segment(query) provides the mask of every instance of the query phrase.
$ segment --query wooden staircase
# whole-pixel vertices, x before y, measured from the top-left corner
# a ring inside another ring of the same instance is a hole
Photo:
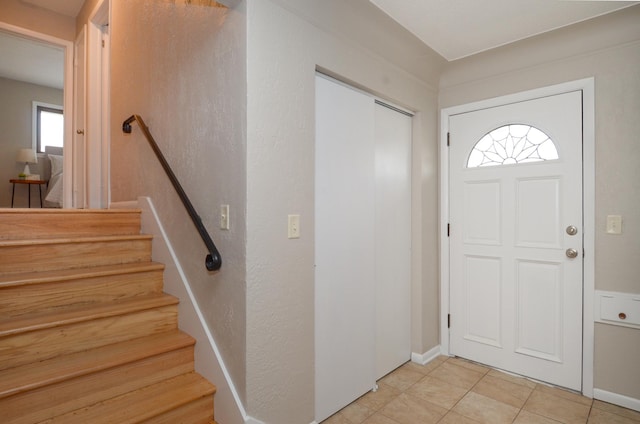
[[[151,237],[140,233],[140,210],[94,210],[0,209],[0,421],[5,424],[50,423],[98,423],[213,424],[213,397],[215,387],[194,371],[194,339],[177,329],[177,299],[162,292],[164,266],[151,261]]]

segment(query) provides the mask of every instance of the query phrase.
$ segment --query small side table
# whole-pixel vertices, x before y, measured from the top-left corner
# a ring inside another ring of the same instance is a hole
[[[40,206],[42,209],[42,195],[41,188],[43,184],[46,184],[46,181],[42,180],[38,180],[16,179],[10,179],[10,183],[14,184],[13,185],[11,207],[13,208],[14,203],[15,189],[16,184],[28,184],[28,205],[31,209],[31,203],[30,198],[31,200],[30,191],[32,185],[36,184],[38,185],[40,202]]]

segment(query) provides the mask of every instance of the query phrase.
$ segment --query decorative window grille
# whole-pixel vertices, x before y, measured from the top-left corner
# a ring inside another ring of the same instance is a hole
[[[468,168],[517,164],[553,160],[560,158],[555,144],[548,135],[533,126],[520,124],[509,124],[493,130],[484,136],[476,143],[469,156],[467,163]]]

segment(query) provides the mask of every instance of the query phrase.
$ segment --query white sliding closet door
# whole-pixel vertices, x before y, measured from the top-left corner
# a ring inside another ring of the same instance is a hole
[[[374,387],[376,379],[410,359],[410,191],[411,117],[377,104],[373,97],[322,76],[316,76],[315,227],[315,281],[316,421],[320,422]]]
[[[375,108],[375,193],[376,199],[375,216],[376,328],[376,380],[392,371],[410,359],[410,325],[411,213],[411,153],[412,117],[377,102]]]
[[[375,292],[373,288],[374,274],[374,187],[374,152],[372,145],[374,134],[374,103],[370,97],[318,76],[316,80],[316,101],[315,262],[315,343],[316,421],[320,422],[375,386],[374,353]]]

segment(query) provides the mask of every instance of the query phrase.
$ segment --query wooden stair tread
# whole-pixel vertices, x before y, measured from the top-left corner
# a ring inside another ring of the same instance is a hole
[[[32,208],[2,208],[0,211],[0,216],[4,214],[9,215],[19,215],[23,217],[33,214],[33,215],[48,214],[68,215],[79,214],[120,214],[141,213],[142,210],[138,208],[116,209],[82,209],[60,208],[44,208],[40,209]]]
[[[212,396],[216,390],[215,386],[196,373],[189,373],[160,382],[143,388],[90,406],[55,417],[43,422],[50,424],[58,423],[73,424],[83,424],[87,423],[98,424],[105,423],[132,424],[147,420],[206,396]]]
[[[153,262],[143,262],[141,263],[129,263],[80,268],[75,268],[41,272],[36,271],[32,272],[8,274],[0,275],[0,288],[21,285],[49,283],[65,280],[72,280],[96,277],[151,271],[164,269],[164,264]]]
[[[0,337],[80,322],[119,315],[127,314],[138,311],[178,304],[178,299],[172,296],[164,294],[154,294],[115,301],[103,304],[74,305],[69,307],[62,307],[55,311],[35,314],[25,317],[12,317],[8,319],[0,320]]]
[[[96,372],[113,367],[195,344],[195,340],[185,333],[176,330],[168,332],[140,338],[66,355],[61,356],[0,371],[0,398],[6,397],[29,390],[45,386],[68,379]]]
[[[14,247],[25,246],[42,245],[65,244],[83,243],[116,241],[137,240],[151,240],[154,236],[145,234],[137,234],[133,235],[127,234],[122,235],[116,235],[71,237],[38,239],[36,238],[9,240],[0,240],[0,248],[5,247]]]

